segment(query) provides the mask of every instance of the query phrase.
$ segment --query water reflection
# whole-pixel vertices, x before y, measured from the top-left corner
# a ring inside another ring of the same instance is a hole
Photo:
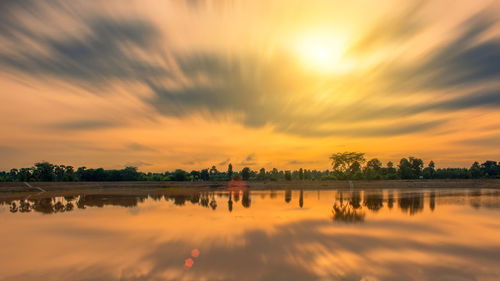
[[[0,231],[0,248],[7,254],[0,262],[0,280],[147,280],[353,280],[499,280],[498,261],[500,257],[500,192],[496,190],[391,189],[349,190],[306,190],[259,190],[151,191],[133,194],[101,194],[97,191],[47,196],[48,194],[14,195],[0,199],[0,217],[2,224]]]
[[[467,192],[451,193],[444,191],[428,190],[424,191],[370,190],[365,191],[359,190],[348,191],[335,189],[332,207],[332,219],[336,221],[351,222],[359,222],[364,220],[366,210],[372,213],[385,209],[389,210],[396,208],[412,216],[422,212],[424,208],[424,203],[427,199],[429,211],[434,211],[438,205],[463,205],[468,204],[476,209],[483,208],[500,208],[500,204],[496,198],[500,196],[500,191],[492,190],[471,190]],[[64,196],[43,197],[38,193],[38,198],[16,199],[0,199],[0,206],[8,204],[10,213],[28,213],[33,211],[45,214],[53,214],[73,211],[75,207],[81,210],[91,207],[102,208],[106,206],[136,207],[147,200],[171,202],[177,206],[185,206],[187,202],[214,210],[221,204],[227,204],[227,212],[232,212],[235,204],[240,203],[243,208],[252,208],[252,191],[236,191],[184,192],[180,194],[170,193],[147,193],[142,195],[100,194]],[[283,194],[284,202],[288,204],[292,201],[293,193],[298,193],[298,208],[304,208],[304,190],[295,191],[288,189],[283,191],[272,190],[267,193],[263,192],[259,193],[262,199],[268,198],[272,200],[277,198],[279,193]],[[316,201],[321,198],[320,193],[329,193],[333,191],[305,191],[309,193],[318,192]],[[224,202],[219,200],[215,196],[228,199]]]

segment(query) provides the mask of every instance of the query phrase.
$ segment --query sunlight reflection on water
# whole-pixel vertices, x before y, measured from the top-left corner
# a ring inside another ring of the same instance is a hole
[[[422,190],[407,189],[403,190],[321,190],[203,191],[168,191],[162,190],[131,194],[97,191],[50,197],[46,193],[37,196],[0,199],[0,218],[2,222],[0,246],[4,253],[0,267],[0,280],[23,280],[33,278],[40,280],[90,280],[332,280],[434,280],[437,276],[442,280],[497,280],[500,276],[498,265],[500,258],[500,192],[496,190],[474,190],[462,189]]]

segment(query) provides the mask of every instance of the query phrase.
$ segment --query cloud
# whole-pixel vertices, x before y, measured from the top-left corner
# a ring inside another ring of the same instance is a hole
[[[219,166],[223,166],[229,163],[230,159],[231,158],[227,158],[227,159],[223,161],[218,163]]]
[[[405,67],[396,66],[386,74],[394,77],[393,86],[392,90],[411,89],[445,89],[450,87],[469,86],[478,82],[493,81],[497,80],[500,76],[500,70],[498,66],[500,63],[500,37],[495,37],[482,40],[481,37],[490,32],[492,28],[499,21],[487,10],[483,10],[471,16],[455,29],[456,34],[454,39],[431,51],[421,63]]]
[[[255,153],[250,153],[252,154],[247,155],[245,159],[239,163],[239,165],[246,166],[251,166],[256,165]]]
[[[145,145],[138,143],[132,142],[134,143],[131,143],[127,144],[126,148],[130,150],[137,151],[156,151],[155,149]]]
[[[77,120],[73,121],[69,121],[49,124],[46,126],[51,129],[67,131],[93,130],[113,128],[119,126],[116,122],[101,120]]]
[[[147,21],[135,18],[115,18],[111,15],[93,13],[85,14],[78,12],[76,7],[58,1],[44,2],[31,2],[25,5],[23,1],[18,1],[23,3],[7,5],[9,13],[4,13],[0,25],[0,38],[10,45],[19,47],[8,52],[0,52],[0,64],[3,68],[23,74],[27,74],[42,77],[54,77],[64,80],[68,79],[87,87],[105,86],[113,80],[143,80],[165,75],[167,70],[152,63],[139,59],[133,49],[140,49],[154,53],[155,40],[159,35],[155,27]],[[50,12],[73,17],[72,25],[84,27],[88,32],[66,34],[62,30],[55,35],[48,35],[41,33],[38,29],[24,25],[24,19],[33,14],[34,10],[41,11],[33,20],[44,24],[57,30],[62,28],[57,26],[57,22],[49,17]],[[27,40],[31,41],[30,46],[22,43]]]
[[[252,153],[248,155],[245,159],[245,161],[251,161],[255,160],[255,153]]]
[[[153,164],[139,160],[138,161],[128,162],[123,166],[128,167],[135,167],[150,166]]]
[[[291,160],[287,162],[287,164],[292,165],[298,165],[311,164],[316,162],[314,161],[307,161],[295,160]]]
[[[480,107],[496,109],[500,106],[500,86],[491,84],[500,79],[500,39],[496,37],[485,37],[498,20],[485,9],[471,16],[454,30],[455,37],[420,57],[416,62],[404,63],[399,59],[386,59],[367,69],[329,77],[317,77],[297,67],[293,57],[280,52],[266,58],[257,52],[247,51],[226,52],[222,50],[187,47],[181,51],[169,48],[168,39],[171,34],[165,34],[147,18],[131,14],[118,16],[100,9],[79,10],[77,6],[58,1],[44,2],[6,1],[2,9],[0,23],[0,39],[13,49],[0,49],[0,68],[6,72],[43,78],[50,77],[92,89],[99,95],[106,95],[106,88],[117,83],[138,83],[150,90],[151,96],[139,98],[161,116],[181,118],[197,115],[216,120],[230,120],[251,128],[269,127],[276,132],[307,137],[347,136],[352,137],[386,137],[424,132],[442,127],[448,121],[438,115],[431,121],[415,117],[422,112],[449,112]],[[410,41],[422,32],[433,27],[419,14],[428,2],[415,1],[400,11],[374,22],[373,28],[361,35],[361,40],[351,48],[350,53],[370,54],[390,44]],[[77,130],[108,128],[114,125],[108,121],[75,121],[50,125],[56,129]],[[426,91],[436,91],[443,94],[443,99],[428,102],[409,104],[405,98]],[[71,32],[50,16],[54,14],[71,19],[70,24],[84,31]],[[27,18],[46,26],[51,32],[42,32],[32,25],[25,24]],[[482,89],[472,89],[478,82],[487,85]],[[252,165],[253,160],[244,160],[241,164]],[[445,94],[459,90],[465,94]]]
[[[500,142],[500,135],[492,135],[488,136],[485,136],[477,138],[472,138],[460,140],[455,141],[455,143],[463,145],[481,147],[497,147]]]

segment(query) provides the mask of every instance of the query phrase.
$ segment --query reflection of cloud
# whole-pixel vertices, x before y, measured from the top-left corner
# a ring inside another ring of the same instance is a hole
[[[484,276],[498,276],[497,262],[500,257],[500,244],[493,242],[499,225],[495,223],[495,218],[486,214],[477,220],[477,213],[465,204],[468,200],[483,204],[498,203],[499,193],[491,190],[477,190],[454,192],[442,189],[437,195],[440,211],[432,216],[425,212],[413,218],[402,218],[400,212],[390,212],[380,211],[367,216],[363,225],[333,224],[323,216],[329,211],[327,205],[321,206],[319,215],[313,203],[309,211],[294,211],[293,216],[274,218],[272,214],[280,214],[275,205],[270,209],[266,197],[259,199],[261,203],[250,205],[255,210],[249,217],[240,212],[241,219],[249,219],[241,231],[234,232],[234,220],[187,203],[201,204],[200,197],[206,197],[208,206],[209,196],[214,195],[219,204],[226,204],[228,198],[222,193],[187,193],[183,191],[149,194],[143,190],[136,196],[100,195],[87,195],[79,198],[78,207],[104,207],[104,209],[87,209],[88,218],[73,225],[57,223],[41,232],[42,238],[46,235],[61,241],[76,243],[70,252],[59,251],[67,244],[49,244],[52,251],[64,257],[87,257],[75,272],[73,264],[63,264],[57,267],[46,266],[43,261],[39,266],[21,274],[8,276],[7,280],[28,280],[40,276],[49,276],[55,280],[180,280],[183,276],[187,280],[336,280],[359,280],[368,276],[382,280],[413,280],[416,269],[421,280],[431,280],[438,276],[445,276],[452,280],[479,280]],[[116,219],[116,208],[105,208],[113,205],[130,207],[141,212],[134,213],[133,222],[179,217],[168,224],[129,224],[130,217],[122,216],[123,223],[107,223]],[[492,239],[483,243],[469,243],[467,237],[477,237],[477,233],[467,230],[472,226],[490,231],[484,236]],[[395,198],[428,198],[429,193],[416,190],[400,190]],[[81,213],[54,213],[52,203],[63,199],[46,197],[44,202],[51,205],[52,220],[56,222],[60,219],[66,222],[69,215]],[[365,191],[365,201],[379,201],[385,193],[381,190]],[[126,259],[103,261],[108,255],[107,250],[116,251],[116,245],[128,245],[117,252]],[[188,276],[182,271],[183,261],[190,255],[197,256]],[[356,200],[357,194],[349,192],[337,192],[336,196],[342,195],[344,202]],[[92,245],[78,242],[89,237],[96,239]],[[171,208],[163,200],[175,201],[176,208]],[[20,233],[29,228],[31,224],[21,224]],[[30,247],[24,245],[19,251],[30,251]],[[231,236],[220,235],[229,228]],[[305,196],[311,203],[317,196]],[[152,199],[160,201],[158,205],[150,205]],[[147,239],[137,239],[142,232]],[[192,212],[196,213],[199,220],[193,219]],[[305,191],[311,195],[315,195],[317,191]],[[422,204],[409,204],[420,208]],[[315,203],[322,204],[319,197]],[[217,231],[206,233],[208,229]],[[108,246],[110,240],[116,242]]]
[[[327,233],[319,230],[328,228],[327,222],[318,220],[303,220],[299,222],[281,225],[271,234],[256,230],[247,232],[239,237],[244,243],[227,247],[220,245],[216,247],[201,247],[203,258],[196,266],[196,271],[192,271],[193,279],[204,277],[209,279],[226,280],[316,280],[318,271],[331,278],[346,280],[359,280],[365,275],[378,276],[385,280],[410,280],[414,277],[412,269],[417,267],[422,275],[431,279],[446,273],[451,279],[467,277],[473,279],[478,274],[476,266],[484,262],[491,266],[499,256],[497,247],[480,249],[461,244],[445,243],[436,244],[420,241],[412,235],[407,236],[394,234],[389,237],[373,234],[386,226],[377,221],[365,227],[363,233],[341,232]],[[152,252],[143,259],[154,266],[149,274],[150,280],[172,269],[177,257],[174,253],[183,252],[189,249],[189,245],[176,241],[157,245]],[[460,260],[459,264],[464,265],[457,267],[457,263],[440,263],[433,259],[417,263],[403,256],[398,260],[370,258],[370,253],[384,251],[392,253],[400,253],[408,251],[414,251],[430,257],[434,256],[447,257]],[[393,224],[403,231],[407,224],[413,234],[426,235],[433,232],[440,233],[440,229],[423,223],[400,224],[395,220]],[[334,257],[346,252],[352,253],[355,262]],[[323,257],[332,259],[328,264],[319,264],[315,262]],[[420,228],[414,225],[422,225],[426,231],[421,232]],[[317,247],[307,247],[311,245],[317,245]]]

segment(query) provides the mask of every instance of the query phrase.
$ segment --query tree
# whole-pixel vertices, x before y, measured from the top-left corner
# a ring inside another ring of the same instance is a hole
[[[32,177],[32,169],[28,168],[21,168],[17,174],[17,179],[20,181],[30,181]]]
[[[38,162],[40,163],[35,163],[34,172],[33,172],[36,179],[36,180],[43,181],[53,181],[55,177],[54,170],[54,165],[51,164],[47,162]]]
[[[242,179],[246,181],[247,180],[250,178],[250,168],[246,167],[245,166],[241,172],[241,175]]]
[[[138,180],[139,174],[136,167],[129,166],[122,170],[122,180],[127,181],[134,181]]]
[[[291,181],[292,177],[291,173],[288,169],[286,172],[285,170],[285,180],[290,181]]]
[[[232,179],[233,173],[233,168],[231,163],[229,163],[228,166],[227,174],[230,181]]]
[[[495,161],[487,160],[489,161],[484,162],[480,167],[483,174],[487,177],[493,178],[500,175],[500,166],[496,164],[498,163]]]
[[[423,165],[423,160],[418,158],[412,157],[410,155],[409,160],[412,169],[413,177],[414,178],[419,178],[422,174]]]
[[[173,181],[186,181],[188,177],[188,173],[180,169],[177,169],[171,176]]]
[[[265,180],[266,178],[266,173],[265,168],[261,168],[259,171],[258,176],[257,175],[258,180]]]
[[[299,179],[302,180],[304,179],[304,172],[302,168],[300,168],[298,174],[299,172]]]
[[[65,166],[63,165],[55,165],[54,168],[54,172],[56,181],[63,181],[65,172]]]
[[[428,165],[428,167],[424,168],[423,173],[423,177],[427,179],[430,179],[434,177],[435,173],[435,163],[432,161],[430,161]]]
[[[474,162],[472,166],[471,166],[469,170],[471,175],[471,177],[476,179],[481,177],[482,175],[482,171],[480,166],[478,162],[476,162],[478,161]]]
[[[398,172],[401,179],[409,179],[413,178],[413,173],[412,168],[410,163],[407,158],[402,158],[400,161],[398,168],[399,168]]]
[[[367,179],[381,179],[382,177],[381,171],[382,167],[382,163],[379,159],[375,158],[370,160],[367,163],[365,171],[365,175]]]
[[[200,171],[192,170],[190,173],[191,179],[194,180],[199,180],[201,175]]]
[[[208,169],[203,169],[202,171],[201,169],[200,178],[200,179],[205,181],[209,180],[210,176],[209,171]]]
[[[378,159],[377,158],[373,158],[367,162],[367,168],[369,168],[375,170],[380,170],[382,166],[382,162]]]
[[[337,153],[330,156],[330,160],[332,161],[332,165],[333,169],[337,174],[342,175],[348,178],[359,170],[360,170],[361,164],[365,162],[364,153],[352,152],[345,152],[341,153]]]
[[[397,179],[398,177],[397,171],[395,167],[394,169],[394,165],[393,162],[389,161],[387,164],[387,168],[385,168],[385,173],[384,171],[385,179]]]
[[[212,180],[216,178],[215,177],[218,173],[218,171],[215,166],[216,165],[212,166],[209,172],[210,176],[210,177]]]

